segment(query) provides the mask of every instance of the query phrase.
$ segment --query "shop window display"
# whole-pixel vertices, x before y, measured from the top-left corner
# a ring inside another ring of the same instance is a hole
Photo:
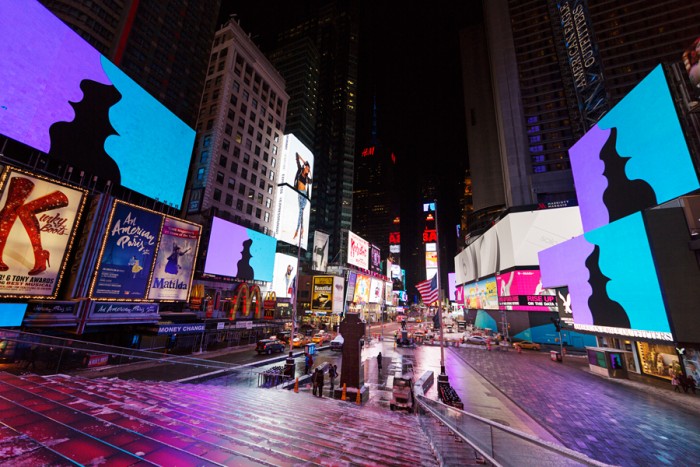
[[[673,374],[678,374],[681,370],[678,356],[675,349],[672,345],[652,344],[644,342],[637,342],[637,347],[643,373],[671,380]]]

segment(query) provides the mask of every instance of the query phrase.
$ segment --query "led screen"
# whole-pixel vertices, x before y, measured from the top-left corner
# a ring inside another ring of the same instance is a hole
[[[275,255],[274,271],[273,274],[272,289],[278,298],[291,298],[293,294],[294,281],[297,273],[297,258],[293,256],[277,253]]]
[[[333,276],[313,276],[313,283],[311,305],[311,309],[315,311],[323,311],[328,312],[332,311],[334,284]]]
[[[312,198],[314,159],[313,153],[298,139],[293,134],[288,134],[284,136],[284,142],[280,167],[280,171],[278,179],[280,184],[285,184],[304,194],[310,199]],[[306,173],[304,167],[308,163],[308,170]]]
[[[110,298],[132,300],[145,299],[147,291],[159,235],[163,221],[163,215],[118,201],[114,205],[111,218],[103,240],[102,249],[98,268],[93,287],[91,296],[97,298]]]
[[[641,213],[636,213],[540,252],[539,257],[543,284],[550,287],[568,286],[570,301],[575,327],[579,329],[635,335],[631,330],[639,330],[651,333],[657,338],[671,340],[670,328],[662,295]]]
[[[381,255],[380,248],[374,245],[370,245],[370,270],[377,273],[381,273]]]
[[[448,273],[448,288],[449,300],[451,301],[455,301],[456,299],[456,290],[455,277],[455,273],[451,272],[452,273]]]
[[[333,279],[333,295],[332,312],[335,314],[339,314],[343,312],[344,308],[344,285],[345,281],[342,277],[334,276]]]
[[[150,95],[67,26],[36,1],[0,1],[0,55],[3,59],[0,75],[1,102],[0,133],[49,154],[52,158],[73,165],[94,175],[177,207],[181,205],[195,132]]]
[[[85,192],[15,170],[10,168],[3,176],[2,194],[0,200],[0,294],[6,296],[17,295],[21,296],[54,297],[62,277],[64,261],[71,244],[76,226],[82,211]]]
[[[634,212],[645,209],[698,189],[700,185],[661,65],[659,65],[575,144],[569,151],[584,230],[588,231],[622,218]]]
[[[383,281],[372,277],[370,280],[370,292],[369,303],[380,303],[383,296]]]
[[[275,222],[275,237],[279,240],[306,249],[308,244],[308,228],[310,216],[310,211],[309,200],[303,195],[285,185],[279,185],[277,189],[277,206]]]
[[[367,270],[369,269],[369,243],[357,235],[350,231],[348,231],[348,244],[347,263],[358,267]]]
[[[314,238],[312,256],[312,270],[319,271],[325,272],[328,264],[328,255],[329,235],[319,231],[315,231]]]
[[[201,230],[201,226],[170,217],[166,217],[163,226],[148,297],[150,299],[186,301],[188,297],[193,274]]]
[[[371,283],[370,277],[361,274],[357,274],[356,277],[354,299],[353,297],[353,302],[358,303],[369,303],[370,299],[370,295]]]
[[[542,284],[539,270],[515,270],[510,272],[496,276],[498,295],[498,302],[501,310],[531,311],[540,311],[549,312],[558,310],[555,290],[544,288]]]
[[[212,221],[211,231],[204,270],[205,274],[211,274],[237,278],[244,280],[255,280],[269,282],[273,280],[273,274],[276,246],[276,242],[274,238],[219,218],[215,216]]]
[[[6,327],[21,326],[25,314],[27,309],[27,303],[0,303],[0,327]]]
[[[347,277],[348,277],[345,302],[354,302],[354,298],[357,276],[357,274],[353,272],[349,272]]]
[[[495,278],[488,278],[464,286],[465,302],[466,306],[471,309],[494,310],[498,310],[498,299],[497,295],[496,282]]]

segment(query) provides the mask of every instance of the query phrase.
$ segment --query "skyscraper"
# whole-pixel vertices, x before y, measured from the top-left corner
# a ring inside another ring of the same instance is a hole
[[[209,218],[215,215],[269,235],[273,233],[273,218],[288,97],[283,79],[236,21],[232,19],[216,32],[211,52],[199,116],[196,126],[197,133],[185,207],[188,218],[206,225]]]
[[[195,124],[206,69],[207,59],[215,29],[220,0],[177,0],[165,2],[157,0],[126,0],[122,1],[98,0],[87,2],[80,0],[40,0],[43,4],[104,55],[117,65],[141,86],[190,126]]]
[[[557,1],[490,0],[484,3],[484,31],[465,31],[462,51],[463,63],[487,63],[491,76],[479,81],[493,96],[493,100],[479,100],[474,91],[485,89],[465,80],[465,98],[468,132],[478,131],[478,125],[491,125],[496,131],[479,134],[489,139],[479,141],[480,148],[472,147],[473,138],[469,138],[475,211],[490,208],[502,201],[506,207],[539,203],[565,203],[575,200],[568,150],[601,116],[628,92],[659,62],[678,62],[683,51],[697,36],[700,12],[695,5],[679,0],[615,2]],[[478,194],[485,189],[490,197]]]

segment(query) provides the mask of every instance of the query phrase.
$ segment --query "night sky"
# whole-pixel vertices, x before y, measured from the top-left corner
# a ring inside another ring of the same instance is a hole
[[[435,5],[389,1],[364,1],[360,1],[360,34],[359,95],[356,150],[367,145],[370,139],[372,100],[375,93],[378,107],[377,126],[380,143],[392,149],[400,161],[403,206],[409,208],[402,211],[402,248],[407,252],[421,241],[404,230],[406,225],[416,225],[417,206],[421,203],[419,186],[432,174],[439,183],[438,202],[442,248],[445,258],[441,257],[443,274],[453,269],[452,259],[456,252],[456,244],[453,233],[458,220],[456,187],[467,166],[467,147],[458,34],[459,29],[480,21],[480,1],[439,2]],[[219,23],[224,23],[230,13],[236,13],[242,26],[262,48],[271,43],[274,33],[287,25],[287,21],[297,21],[312,1],[277,1],[255,2],[236,0],[223,0]]]

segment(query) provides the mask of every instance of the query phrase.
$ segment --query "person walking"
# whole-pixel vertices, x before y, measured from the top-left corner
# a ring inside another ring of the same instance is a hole
[[[315,397],[317,395],[318,387],[318,378],[319,368],[315,368],[311,378],[312,382],[312,392]]]
[[[334,397],[334,381],[337,376],[337,365],[331,365],[329,369],[330,390],[331,397]]]
[[[679,392],[680,392],[680,390],[679,386],[680,382],[678,376],[674,374],[671,381],[672,386],[674,387],[674,391]]]
[[[380,351],[378,355],[377,354],[377,359],[378,373],[381,373],[382,369],[382,355]]]
[[[313,357],[309,353],[305,354],[305,369],[304,373],[305,375],[309,374],[309,372],[313,365]]]
[[[319,368],[317,368],[315,377],[317,390],[318,392],[318,397],[323,397],[322,395],[324,383],[324,374],[323,369]]]

